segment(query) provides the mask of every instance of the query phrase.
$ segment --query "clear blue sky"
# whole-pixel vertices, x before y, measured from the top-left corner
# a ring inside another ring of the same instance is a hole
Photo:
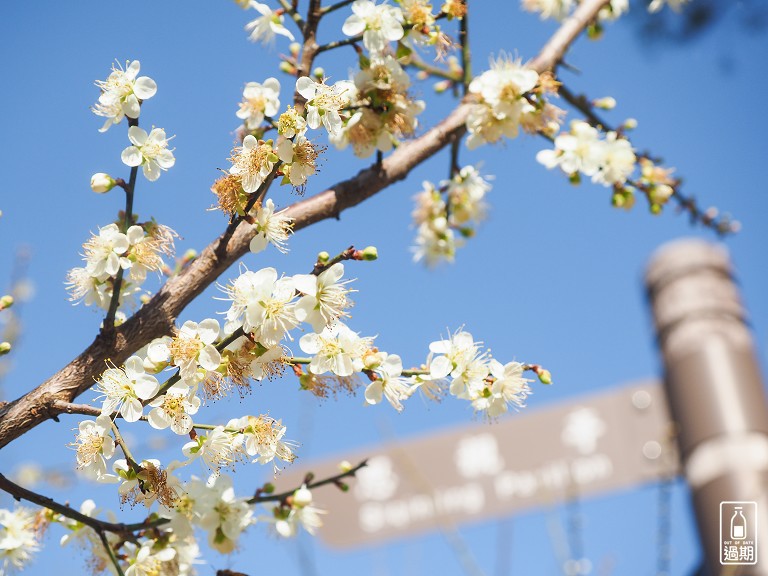
[[[4,2],[0,8],[0,50],[4,82],[0,97],[4,137],[0,166],[4,180],[0,197],[0,288],[10,272],[15,247],[27,244],[34,253],[29,272],[37,293],[24,312],[24,333],[2,392],[7,400],[33,388],[73,358],[93,338],[101,319],[95,311],[67,303],[63,282],[68,269],[78,265],[81,246],[90,231],[113,220],[123,201],[119,194],[94,195],[87,184],[97,170],[128,176],[119,156],[126,142],[124,125],[99,135],[100,120],[88,110],[99,94],[92,81],[106,77],[112,60],[141,59],[142,72],[157,80],[159,91],[142,112],[143,126],[154,124],[175,135],[177,165],[153,184],[140,179],[135,210],[179,231],[178,251],[205,246],[226,225],[220,214],[206,211],[214,199],[208,188],[226,162],[238,122],[234,114],[244,83],[276,75],[283,81],[283,105],[291,92],[290,79],[276,73],[277,54],[288,46],[279,40],[271,52],[248,42],[243,27],[250,17],[232,2],[155,2],[109,3],[85,0],[78,2]],[[379,262],[348,266],[358,292],[351,327],[365,334],[378,334],[381,348],[400,353],[409,365],[422,362],[429,342],[462,324],[501,358],[542,363],[552,370],[556,385],[537,389],[529,404],[533,409],[659,373],[659,363],[641,283],[644,266],[653,250],[666,241],[685,236],[713,237],[672,212],[652,218],[641,203],[629,214],[611,208],[607,189],[587,184],[572,188],[559,173],[547,171],[533,160],[544,141],[525,136],[504,145],[462,153],[463,163],[483,161],[486,172],[496,175],[490,217],[453,265],[429,272],[409,260],[411,198],[423,179],[441,180],[448,171],[446,153],[420,166],[409,178],[332,222],[325,222],[293,237],[287,258],[272,250],[245,260],[250,269],[272,265],[289,274],[306,271],[320,249],[334,253],[351,244],[379,246]],[[682,46],[648,45],[629,21],[610,25],[602,42],[579,41],[566,60],[581,73],[564,72],[563,79],[574,89],[619,100],[611,119],[638,118],[634,144],[662,156],[685,180],[685,191],[738,217],[744,231],[728,240],[754,326],[758,354],[765,359],[768,340],[768,273],[766,267],[768,200],[763,170],[768,153],[765,103],[768,38],[740,28],[738,7],[713,32]],[[404,438],[473,420],[466,405],[451,400],[431,409],[414,400],[400,416],[385,406],[363,409],[361,397],[319,403],[297,392],[294,380],[266,383],[245,400],[209,408],[206,420],[267,410],[287,424],[290,437],[302,441],[301,460],[338,455],[380,442],[383,427]],[[655,571],[655,486],[583,501],[585,551],[601,574],[646,575]],[[320,574],[463,574],[446,541],[434,534],[340,555],[316,542],[305,548]],[[556,26],[521,12],[514,2],[474,2],[471,26],[474,69],[483,70],[490,54],[504,50],[531,58]],[[556,574],[558,570],[547,522],[565,515],[558,508],[511,518],[504,529],[513,574]],[[295,544],[274,541],[258,526],[252,528],[231,560],[207,553],[211,566],[260,573],[302,574]],[[73,468],[74,454],[65,448],[77,419],[64,417],[59,425],[49,422],[0,452],[0,468],[4,473],[30,458],[50,467]],[[699,557],[687,492],[678,484],[673,492],[673,575],[690,575]],[[463,526],[460,531],[485,573],[496,574],[498,523]],[[72,550],[60,550],[55,528],[28,574],[48,574],[54,567],[77,571],[83,562]],[[330,149],[320,174],[306,190],[311,195],[368,163]],[[89,484],[49,493],[76,504],[92,495],[103,508],[117,509],[115,493]],[[346,77],[354,53],[348,48],[319,62],[335,80]],[[180,318],[200,320],[222,310],[211,289]],[[424,115],[427,124],[441,117],[451,102],[433,97],[428,83],[414,87],[433,105]],[[259,480],[244,472],[235,476],[243,494],[249,493]],[[285,187],[272,193],[281,207],[297,199]],[[341,37],[340,27],[329,26],[320,33],[323,41]]]

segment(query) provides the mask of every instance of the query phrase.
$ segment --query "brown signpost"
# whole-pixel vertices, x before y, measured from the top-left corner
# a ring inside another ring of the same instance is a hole
[[[734,574],[745,576],[768,576],[768,406],[757,359],[728,254],[721,246],[699,240],[683,240],[664,246],[654,257],[648,269],[646,280],[665,368],[665,386],[672,415],[679,428],[679,446],[686,479],[691,489],[700,537],[705,556],[705,575]]]
[[[524,509],[555,504],[574,498],[633,486],[677,473],[677,456],[672,445],[666,403],[660,384],[650,380],[544,409],[526,411],[493,423],[478,423],[419,438],[385,444],[306,467],[321,477],[337,473],[339,461],[368,459],[368,466],[359,471],[347,494],[331,489],[318,490],[315,496],[317,505],[330,511],[318,536],[333,547],[348,547],[370,544],[467,522],[507,516]],[[298,484],[306,471],[298,470],[283,473],[278,487]]]

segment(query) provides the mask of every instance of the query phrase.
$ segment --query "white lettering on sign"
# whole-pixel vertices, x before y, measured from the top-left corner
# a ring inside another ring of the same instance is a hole
[[[499,452],[499,447],[495,436],[491,433],[483,433],[462,438],[457,444],[454,459],[457,469],[462,477],[470,479],[485,476],[494,476],[504,468],[504,462]]]
[[[358,514],[358,520],[360,528],[367,533],[373,533],[389,528],[401,529],[413,524],[426,521],[436,516],[461,515],[469,515],[479,513],[484,507],[487,500],[482,485],[472,482],[462,485],[436,489],[432,494],[420,494],[384,502],[367,502],[360,507]]]
[[[381,455],[369,459],[367,465],[356,473],[356,480],[354,491],[355,496],[358,501],[375,500],[387,500],[395,494],[399,485],[399,478],[394,471],[392,461],[388,456]]]
[[[604,435],[606,431],[606,424],[599,416],[596,410],[589,408],[580,408],[569,413],[566,417],[563,429],[561,435],[561,439],[564,444],[573,447],[582,455],[587,455],[596,451],[598,439]]]

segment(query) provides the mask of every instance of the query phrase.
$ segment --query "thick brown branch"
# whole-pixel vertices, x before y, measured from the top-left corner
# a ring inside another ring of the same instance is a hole
[[[219,236],[181,273],[169,279],[154,297],[130,319],[110,333],[99,335],[87,349],[54,376],[21,398],[0,407],[0,448],[47,419],[56,417],[60,411],[54,403],[59,400],[69,402],[91,386],[105,367],[105,360],[109,358],[118,365],[124,362],[133,352],[159,336],[170,334],[175,319],[181,311],[234,263],[246,253],[256,229],[250,224],[243,222]],[[341,212],[360,203],[407,176],[411,170],[464,134],[464,126],[471,104],[465,102],[460,104],[441,122],[418,138],[401,145],[378,166],[373,166],[317,195],[294,204],[287,209],[287,214],[294,219],[294,232],[325,219],[340,217]],[[608,0],[585,0],[571,18],[565,21],[529,65],[540,72],[555,67],[569,46]]]

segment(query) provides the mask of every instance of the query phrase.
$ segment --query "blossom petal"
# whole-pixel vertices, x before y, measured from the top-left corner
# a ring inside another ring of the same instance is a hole
[[[130,167],[135,167],[141,165],[143,158],[140,150],[135,146],[130,146],[125,148],[121,154],[121,159],[123,163]]]
[[[144,76],[137,79],[134,84],[134,93],[139,99],[144,100],[148,99],[155,95],[157,88],[157,84],[149,77]]]

